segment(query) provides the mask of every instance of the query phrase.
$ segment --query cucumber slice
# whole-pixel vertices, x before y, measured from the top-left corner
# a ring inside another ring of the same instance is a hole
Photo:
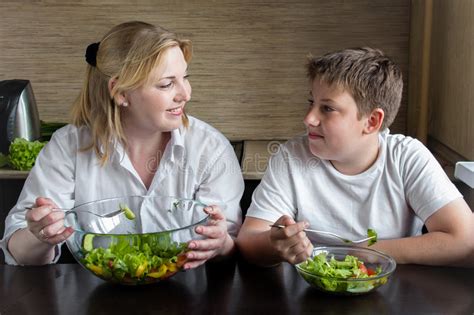
[[[131,209],[126,205],[124,204],[120,204],[119,207],[124,213],[125,217],[130,220],[134,220],[135,219],[135,215]]]
[[[85,234],[83,240],[83,249],[86,251],[90,251],[94,248],[93,244],[93,240],[95,236],[94,234]]]

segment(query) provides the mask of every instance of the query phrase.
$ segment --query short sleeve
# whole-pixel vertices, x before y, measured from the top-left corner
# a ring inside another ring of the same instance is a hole
[[[410,206],[413,210],[420,218],[424,222],[433,214],[438,210],[450,202],[462,196],[434,157],[422,143],[415,139],[411,139],[397,148],[401,155],[400,166],[405,187],[406,198]]]

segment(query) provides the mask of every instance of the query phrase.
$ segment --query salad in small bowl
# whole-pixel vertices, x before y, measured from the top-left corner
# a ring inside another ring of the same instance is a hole
[[[312,256],[305,261],[296,265],[296,269],[306,282],[318,289],[327,293],[343,295],[358,295],[371,292],[387,282],[389,278],[396,268],[396,263],[394,259],[384,253],[371,249],[359,247],[347,246],[323,246],[314,248]]]
[[[209,217],[204,211],[205,205],[196,200],[184,199],[166,196],[127,196],[100,200],[83,204],[66,213],[66,225],[73,227],[75,232],[66,240],[67,246],[77,261],[84,267],[95,275],[107,281],[123,284],[133,285],[153,283],[170,277],[180,271],[186,261],[185,255],[189,241],[203,238],[195,232],[196,225],[205,225]]]

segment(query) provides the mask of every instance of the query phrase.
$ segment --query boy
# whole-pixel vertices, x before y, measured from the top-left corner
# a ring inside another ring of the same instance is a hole
[[[388,253],[399,263],[411,263],[431,265],[473,265],[474,239],[474,219],[471,210],[430,152],[416,139],[399,135],[390,135],[388,128],[395,118],[401,100],[403,84],[400,68],[378,50],[367,48],[356,48],[330,53],[318,58],[311,58],[307,67],[311,88],[308,111],[304,119],[308,134],[290,140],[272,157],[265,175],[253,195],[252,202],[236,243],[247,260],[260,265],[271,265],[284,261],[294,264],[304,261],[310,256],[314,245],[325,244],[331,240],[303,232],[305,227],[337,233],[348,239],[365,238],[368,227],[377,230],[379,242],[370,247]],[[282,229],[269,227],[272,223],[284,225]],[[422,235],[423,224],[429,232]]]

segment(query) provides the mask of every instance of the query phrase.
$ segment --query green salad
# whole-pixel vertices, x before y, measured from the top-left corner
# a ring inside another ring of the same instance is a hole
[[[170,232],[162,232],[164,233],[125,235],[104,235],[86,234],[83,239],[83,257],[82,262],[84,266],[98,276],[106,280],[128,284],[147,283],[152,282],[169,277],[181,269],[185,262],[186,258],[183,254],[187,248],[187,244],[172,241]],[[94,248],[94,239],[105,238],[112,238],[109,248],[104,248],[100,247]]]
[[[333,256],[323,252],[312,257],[297,266],[308,273],[301,273],[305,280],[314,285],[326,291],[333,292],[342,292],[359,293],[368,292],[387,281],[386,277],[379,278],[372,280],[369,279],[379,275],[382,271],[380,267],[373,269],[366,266],[363,261],[352,255],[346,255],[343,260],[338,260]],[[347,281],[352,279],[367,279],[367,281]]]

